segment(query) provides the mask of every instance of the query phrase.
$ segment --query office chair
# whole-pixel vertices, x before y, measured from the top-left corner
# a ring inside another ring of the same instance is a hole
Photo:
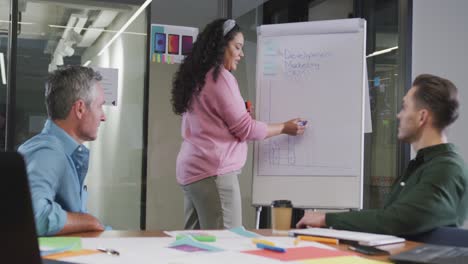
[[[2,236],[0,240],[0,263],[56,264],[61,263],[71,263],[53,260],[41,260],[34,219],[28,180],[25,164],[23,158],[19,153],[13,152],[0,152],[0,176],[2,189],[0,191],[0,212],[2,212],[0,219],[0,226],[2,229]]]
[[[439,227],[431,231],[413,236],[409,236],[405,237],[407,240],[425,243],[430,244],[450,246],[464,247],[468,247],[468,230],[454,227]]]

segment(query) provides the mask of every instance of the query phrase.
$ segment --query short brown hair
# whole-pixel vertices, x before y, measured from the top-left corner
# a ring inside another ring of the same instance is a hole
[[[454,122],[459,117],[458,107],[459,109],[458,92],[456,87],[450,80],[429,74],[421,74],[414,79],[413,85],[416,89],[414,96],[416,103],[422,107],[426,107],[434,114],[434,127],[442,130]]]

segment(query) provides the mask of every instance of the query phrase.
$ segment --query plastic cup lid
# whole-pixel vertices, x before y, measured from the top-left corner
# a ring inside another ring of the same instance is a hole
[[[271,206],[274,207],[285,207],[292,208],[292,204],[290,200],[274,200],[273,202],[272,200]]]

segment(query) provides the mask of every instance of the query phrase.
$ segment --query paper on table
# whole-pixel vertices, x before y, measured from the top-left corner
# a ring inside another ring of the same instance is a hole
[[[219,252],[203,254],[193,255],[187,256],[180,258],[174,259],[166,263],[171,264],[217,264],[221,263],[226,264],[237,264],[241,263],[246,264],[250,263],[255,264],[280,264],[285,262],[277,261],[271,259],[238,252],[228,251],[222,251],[224,252]],[[158,264],[160,263],[158,260]]]
[[[301,235],[320,236],[325,237],[329,237],[336,238],[342,240],[358,241],[359,244],[373,246],[383,245],[395,243],[400,243],[405,241],[406,239],[394,236],[378,234],[361,232],[342,230],[338,230],[326,228],[309,228],[305,229],[296,229],[289,231],[290,236]]]
[[[177,231],[164,231],[164,233],[172,237],[175,237],[180,234],[183,235],[198,234],[215,236],[217,239],[222,238],[238,238],[243,236],[241,236],[228,230],[179,230]]]
[[[176,239],[169,237],[139,237],[135,238],[129,237],[124,238],[82,238],[82,247],[88,249],[95,249],[99,247],[110,248],[117,250],[120,254],[118,257],[102,253],[103,254],[97,254],[67,258],[61,259],[67,261],[81,263],[117,264],[123,263],[154,264],[156,259],[158,264],[163,262],[159,260],[167,260],[183,256],[190,253],[168,248],[168,245]]]
[[[199,257],[200,254],[218,254],[218,252],[201,252],[191,253],[169,248],[167,247],[175,241],[175,237],[144,237],[130,238],[82,238],[82,247],[86,249],[95,249],[99,247],[112,248],[120,252],[120,257],[111,256],[107,254],[96,254],[84,256],[78,256],[63,258],[63,260],[82,263],[117,264],[124,263],[153,264],[156,259],[160,263],[168,263],[172,260],[177,259],[182,259],[184,263],[190,263],[187,259],[193,260],[193,263],[199,263],[198,260],[202,261],[205,257]],[[242,257],[238,251],[251,250],[257,249],[250,238],[241,237],[236,235],[236,238],[220,238],[215,242],[208,242],[204,244],[224,249],[227,252],[236,253],[232,263],[247,263],[249,262],[236,262],[240,259],[251,259],[251,257]],[[288,237],[264,237],[261,239],[266,239],[281,247],[290,248],[294,247],[294,238]],[[331,247],[314,242],[303,241],[297,247],[314,246],[333,249]],[[272,260],[264,257],[270,264]],[[212,263],[216,263],[216,258],[214,258]],[[250,263],[262,263],[255,261]],[[249,256],[251,254],[243,254]],[[212,258],[208,257],[209,261]]]
[[[226,230],[186,230],[168,231],[164,231],[164,233],[170,236],[175,237],[178,235],[189,235],[198,234],[215,236],[217,238],[235,238],[244,237],[251,238],[260,237],[260,235],[256,233],[247,230],[242,226]]]
[[[237,236],[237,238],[223,238],[219,239],[214,243],[204,243],[217,246],[219,240],[221,245],[227,245],[228,251],[218,252],[200,252],[190,253],[169,248],[167,247],[176,240],[172,237],[164,238],[83,238],[82,243],[84,248],[94,248],[101,247],[112,248],[121,252],[119,257],[102,254],[65,258],[63,260],[80,263],[119,264],[123,263],[154,264],[157,259],[157,264],[172,263],[202,263],[204,264],[217,263],[222,259],[224,264],[236,263],[254,263],[258,264],[269,263],[277,263],[270,259],[237,252],[230,250],[236,250],[236,244],[243,243],[244,247],[252,249],[254,245],[249,238],[244,238]],[[291,238],[286,237],[280,238],[274,238],[273,236],[272,241],[279,244],[282,240],[286,240],[290,242]]]
[[[217,242],[210,242],[206,244],[226,250],[236,251],[255,250],[257,249],[256,245],[252,241],[252,239],[248,238],[243,238],[240,237],[236,238],[220,238],[215,241]],[[272,242],[279,247],[286,248],[314,246],[315,247],[328,249],[335,250],[334,248],[326,245],[322,244],[316,242],[302,241],[296,246],[294,244],[294,238],[290,237],[260,237],[263,239]]]
[[[300,263],[307,264],[382,264],[389,263],[380,261],[368,259],[356,256],[344,256],[342,257],[338,257],[326,258],[316,259],[310,260],[300,261]]]

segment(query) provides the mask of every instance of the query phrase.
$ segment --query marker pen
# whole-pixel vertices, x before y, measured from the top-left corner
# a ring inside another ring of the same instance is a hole
[[[252,106],[252,104],[250,100],[246,100],[248,101],[245,101],[245,105],[248,112],[251,112]]]
[[[286,252],[286,249],[285,248],[275,247],[277,246],[272,246],[260,243],[258,243],[256,244],[257,248],[259,248],[263,249],[277,252],[284,253]]]

